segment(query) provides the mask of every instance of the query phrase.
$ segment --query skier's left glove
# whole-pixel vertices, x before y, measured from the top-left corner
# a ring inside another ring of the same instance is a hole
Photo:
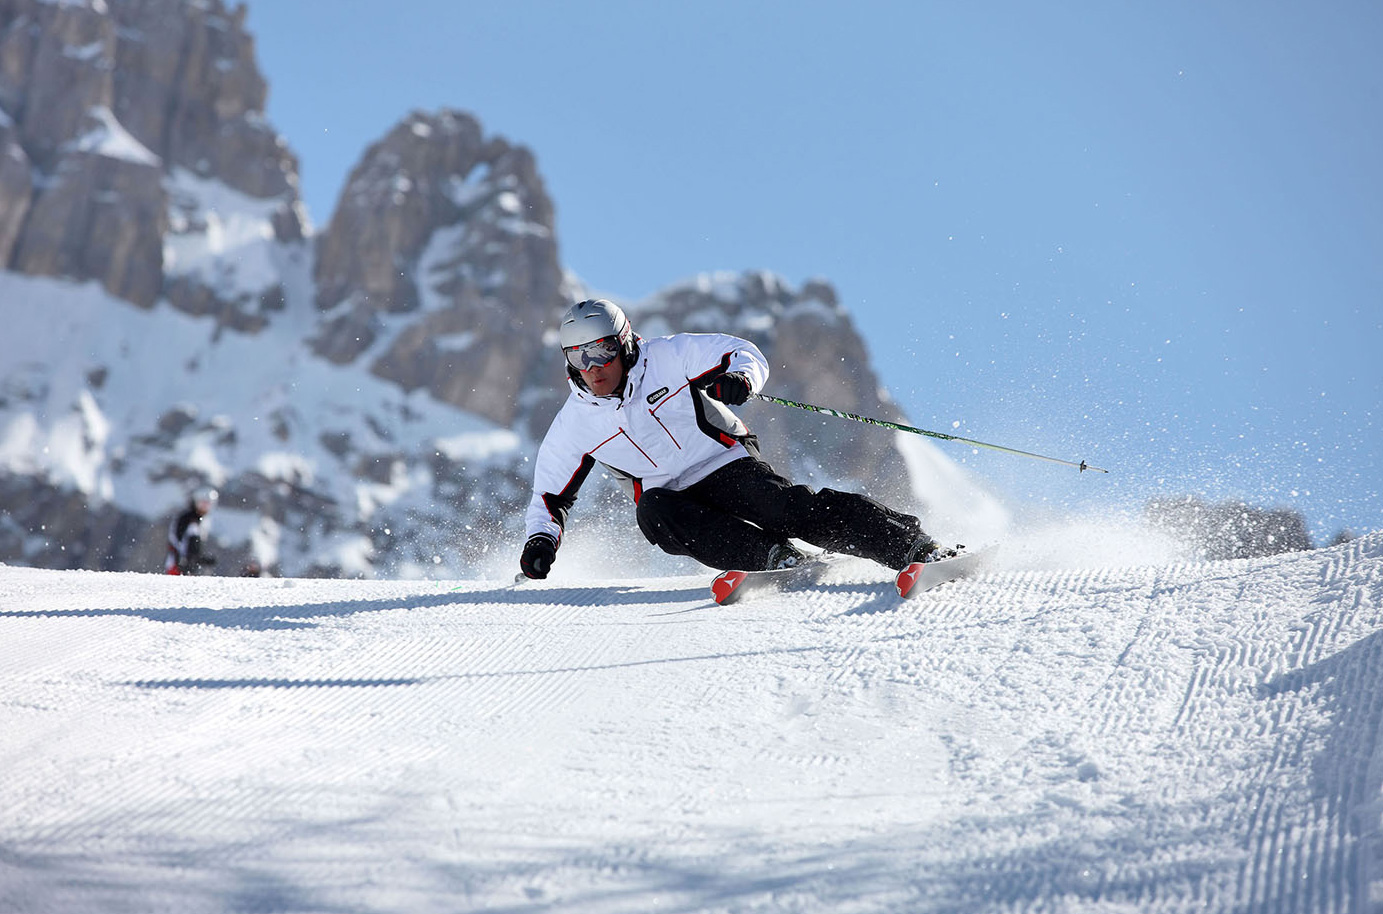
[[[535,534],[529,538],[523,550],[520,561],[521,569],[524,575],[531,579],[545,579],[555,561],[557,547],[556,543],[550,536],[543,534]]]
[[[751,390],[749,380],[744,374],[736,372],[729,372],[720,374],[708,382],[705,389],[708,396],[730,405],[742,405],[748,400]]]

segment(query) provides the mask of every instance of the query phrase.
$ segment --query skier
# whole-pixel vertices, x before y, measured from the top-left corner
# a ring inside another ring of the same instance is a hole
[[[520,566],[527,578],[544,579],[553,565],[577,491],[599,461],[635,499],[637,524],[647,540],[669,554],[689,556],[714,569],[763,570],[793,567],[805,557],[789,540],[795,538],[829,551],[863,556],[895,569],[950,554],[924,533],[917,517],[897,512],[864,495],[792,484],[760,458],[756,438],[729,407],[741,405],[765,384],[770,370],[760,350],[750,341],[720,333],[685,333],[648,340],[638,337],[621,309],[607,300],[585,300],[570,307],[562,318],[559,333],[572,392],[539,447]]]
[[[210,520],[209,515],[219,501],[219,494],[214,488],[202,487],[193,492],[186,508],[173,519],[168,529],[168,551],[164,566],[165,573],[171,575],[196,574],[201,565],[215,565],[215,557],[202,552],[203,540],[209,532]]]

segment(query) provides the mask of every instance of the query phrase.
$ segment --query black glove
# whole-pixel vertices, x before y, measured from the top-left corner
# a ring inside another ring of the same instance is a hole
[[[197,559],[198,563],[205,566],[213,566],[217,564],[217,556],[210,554],[201,554]]]
[[[748,400],[751,390],[749,380],[745,375],[735,372],[721,374],[710,381],[705,388],[708,396],[730,405],[742,405]]]
[[[556,557],[557,543],[547,534],[534,534],[525,545],[519,562],[524,575],[531,579],[542,579],[546,578]]]

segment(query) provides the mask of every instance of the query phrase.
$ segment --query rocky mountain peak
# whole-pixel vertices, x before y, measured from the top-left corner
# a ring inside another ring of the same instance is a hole
[[[211,313],[247,329],[262,325],[262,309],[282,304],[277,279],[258,275],[231,293],[223,276],[215,281],[188,266],[187,251],[200,245],[213,255],[228,253],[212,239],[226,237],[214,217],[186,218],[187,213],[216,210],[216,204],[200,199],[203,181],[267,203],[260,208],[274,240],[291,243],[304,236],[295,158],[262,117],[267,88],[254,57],[253,42],[244,29],[244,7],[229,12],[220,0],[130,0],[51,3],[40,0],[5,0],[0,5],[0,201],[0,264],[22,274],[96,281],[115,296],[147,309],[162,297],[193,314]],[[180,248],[184,258],[170,257],[169,246]]]
[[[527,381],[541,344],[542,331],[563,307],[553,208],[530,151],[500,138],[487,138],[474,116],[447,109],[434,114],[412,113],[369,149],[352,172],[328,228],[318,243],[315,273],[317,304],[325,316],[313,348],[338,365],[363,360],[374,374],[410,390],[423,388],[439,400],[508,424],[516,416],[519,390]]]

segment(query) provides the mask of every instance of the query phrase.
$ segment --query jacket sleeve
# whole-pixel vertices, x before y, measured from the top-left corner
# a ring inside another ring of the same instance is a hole
[[[696,385],[703,384],[725,372],[741,372],[749,381],[751,392],[757,393],[763,390],[769,375],[769,367],[766,359],[757,346],[748,340],[726,334],[684,333],[672,337],[686,372],[686,377]]]
[[[542,533],[550,536],[560,545],[567,515],[575,501],[579,490],[595,464],[595,457],[583,452],[572,435],[568,433],[569,415],[564,409],[554,421],[538,450],[535,467],[533,489],[526,515],[526,538]]]
[[[181,512],[170,522],[168,540],[170,548],[177,554],[178,562],[183,563],[187,560],[189,549],[189,532],[191,528],[191,537],[197,537],[201,533],[199,528],[193,529],[197,516],[190,506]]]

